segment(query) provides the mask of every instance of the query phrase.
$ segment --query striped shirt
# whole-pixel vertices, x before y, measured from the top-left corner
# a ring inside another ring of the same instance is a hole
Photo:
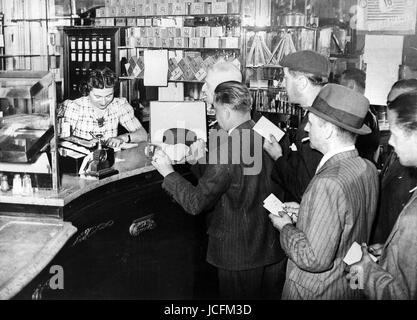
[[[141,128],[142,126],[138,119],[134,116],[134,111],[132,107],[125,98],[114,98],[112,102],[107,106],[103,115],[103,119],[97,118],[93,107],[90,102],[88,97],[82,97],[75,100],[66,100],[63,104],[63,121],[67,122],[71,125],[72,135],[81,138],[89,140],[92,140],[91,132],[95,135],[99,134],[103,135],[103,139],[107,139],[118,136],[118,125],[121,125],[130,132],[134,132]]]

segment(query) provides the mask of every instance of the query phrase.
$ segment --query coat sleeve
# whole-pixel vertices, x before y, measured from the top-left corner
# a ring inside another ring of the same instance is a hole
[[[308,185],[314,176],[317,167],[322,157],[322,154],[306,145],[301,145],[297,151],[292,151],[276,160],[272,176],[272,178],[282,186],[293,196],[295,201],[300,202],[303,195]]]
[[[344,223],[341,219],[346,211],[346,201],[342,189],[338,184],[331,180],[326,179],[322,179],[315,182],[309,191],[309,195],[307,199],[301,203],[299,218],[304,220],[304,230],[301,230],[292,225],[288,225],[283,228],[280,234],[281,245],[289,257],[299,268],[309,272],[323,272],[332,268],[337,249],[339,245],[342,231],[342,227]]]
[[[198,185],[194,186],[177,172],[172,173],[165,177],[162,187],[182,206],[187,213],[194,215],[200,214],[203,210],[212,208],[220,199],[222,195],[226,192],[230,185],[230,170],[229,165],[207,165],[203,175],[199,180]]]
[[[417,287],[417,239],[416,235],[417,225],[417,215],[413,214],[401,218],[401,223],[398,231],[398,242],[394,243],[399,247],[394,250],[388,247],[386,249],[388,255],[385,260],[390,262],[387,270],[382,266],[375,263],[371,263],[365,267],[364,273],[365,279],[364,278],[365,285],[364,289],[367,296],[372,299],[402,299],[400,300],[416,299]]]

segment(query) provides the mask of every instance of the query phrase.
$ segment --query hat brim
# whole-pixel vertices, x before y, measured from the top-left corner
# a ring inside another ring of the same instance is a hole
[[[367,125],[363,124],[363,126],[359,129],[349,126],[341,122],[340,122],[333,118],[317,110],[310,107],[304,107],[305,109],[323,119],[344,129],[350,132],[351,132],[355,133],[359,135],[366,135],[372,133],[372,131]]]

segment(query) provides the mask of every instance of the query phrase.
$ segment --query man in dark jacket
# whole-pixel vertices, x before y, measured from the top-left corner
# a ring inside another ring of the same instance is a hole
[[[381,187],[379,203],[370,243],[374,244],[372,248],[377,255],[391,232],[400,213],[413,194],[409,192],[417,185],[417,169],[401,165],[398,157],[394,149],[390,150],[380,174]],[[387,104],[391,103],[400,95],[414,91],[417,91],[417,79],[399,80],[394,84],[387,98]]]
[[[250,117],[251,96],[249,91],[243,83],[231,81],[218,85],[214,93],[214,105],[218,122],[222,129],[210,137],[208,161],[203,175],[195,187],[174,170],[168,157],[161,151],[156,152],[152,163],[165,179],[162,186],[189,214],[196,215],[208,210],[208,233],[209,237],[207,255],[207,261],[218,269],[219,287],[221,298],[228,299],[279,299],[285,278],[286,259],[279,243],[279,235],[268,219],[268,212],[263,207],[263,202],[273,191],[279,198],[283,193],[274,187],[271,177],[273,162],[262,149],[262,137],[253,130],[254,123]]]
[[[273,179],[278,183],[287,191],[290,196],[280,200],[285,201],[293,201],[300,202],[303,194],[314,175],[317,167],[323,155],[319,151],[311,149],[308,134],[304,129],[307,123],[308,117],[306,112],[297,131],[294,144],[290,151],[288,135],[282,139],[281,144],[277,142],[275,138],[271,136],[272,144],[265,139],[264,148],[275,161],[273,175]],[[313,51],[300,51],[286,56],[280,64],[284,67],[284,85],[286,89],[290,103],[299,104],[304,107],[310,107],[323,86],[328,80],[330,69],[330,64],[327,58]]]

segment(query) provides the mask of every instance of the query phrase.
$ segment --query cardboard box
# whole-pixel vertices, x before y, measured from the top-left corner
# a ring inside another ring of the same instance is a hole
[[[201,15],[205,14],[205,3],[201,2],[197,3],[191,3],[190,8],[190,14],[195,15]]]
[[[161,38],[161,47],[165,48],[169,48],[170,46],[170,39],[168,38]]]
[[[116,17],[117,15],[117,7],[112,7],[114,6],[110,7],[109,6],[108,12],[108,16],[111,17]]]
[[[126,18],[116,18],[115,21],[116,19],[115,24],[117,26],[126,26]]]
[[[103,6],[103,8],[96,9],[96,18],[105,17],[106,17],[106,10]]]
[[[116,7],[116,16],[119,17],[125,17],[127,15],[126,8],[127,7]]]
[[[211,28],[207,26],[200,26],[195,28],[195,36],[198,37],[206,38],[207,37],[211,37]]]
[[[159,15],[168,15],[169,13],[169,8],[168,3],[162,4],[158,3],[156,6],[156,14]]]
[[[170,27],[166,30],[168,30],[168,36],[169,38],[173,38],[180,37],[181,35],[181,29],[179,28],[174,27]]]
[[[221,27],[211,27],[211,37],[220,37],[224,36],[223,32],[223,28]]]
[[[188,48],[189,46],[189,40],[190,39],[181,37],[177,37],[175,38],[174,39],[174,47],[177,48]]]
[[[168,31],[168,29],[166,28],[161,28],[160,30],[160,34],[161,38],[169,38]]]
[[[191,27],[183,27],[181,30],[181,37],[189,38],[194,37],[195,37],[195,28]]]
[[[150,3],[146,3],[148,4],[144,4],[142,8],[142,14],[145,16],[150,16],[155,14],[154,9],[154,5]]]
[[[173,3],[172,6],[172,15],[185,15],[187,14],[187,10],[186,10],[188,6],[184,2],[181,2],[177,3]]]
[[[204,47],[207,48],[220,48],[220,38],[216,37],[210,37],[208,38],[204,38]]]
[[[239,48],[239,38],[235,37],[222,37],[221,39],[220,37],[221,48],[227,48],[232,49]]]
[[[136,26],[136,18],[127,18],[127,26]]]
[[[142,14],[142,6],[133,6],[129,7],[126,8],[128,8],[127,11],[127,15],[130,16],[134,17],[139,16]]]
[[[155,47],[156,45],[156,38],[154,37],[149,37],[148,40],[148,46],[151,47]]]
[[[106,18],[96,18],[95,21],[95,26],[97,27],[101,27],[106,26]]]
[[[227,14],[227,2],[212,2],[212,14]]]
[[[204,39],[200,37],[193,37],[189,39],[189,47],[192,48],[204,48]]]
[[[181,69],[182,70],[184,79],[190,81],[190,80],[194,80],[196,79],[193,72],[188,64],[187,59],[181,59],[178,64],[178,65]]]
[[[183,76],[183,72],[180,67],[179,67],[176,59],[174,58],[170,58],[168,61],[168,66],[170,74],[169,77],[170,80],[178,80],[182,78]]]
[[[115,19],[113,18],[106,18],[106,26],[115,26]]]

